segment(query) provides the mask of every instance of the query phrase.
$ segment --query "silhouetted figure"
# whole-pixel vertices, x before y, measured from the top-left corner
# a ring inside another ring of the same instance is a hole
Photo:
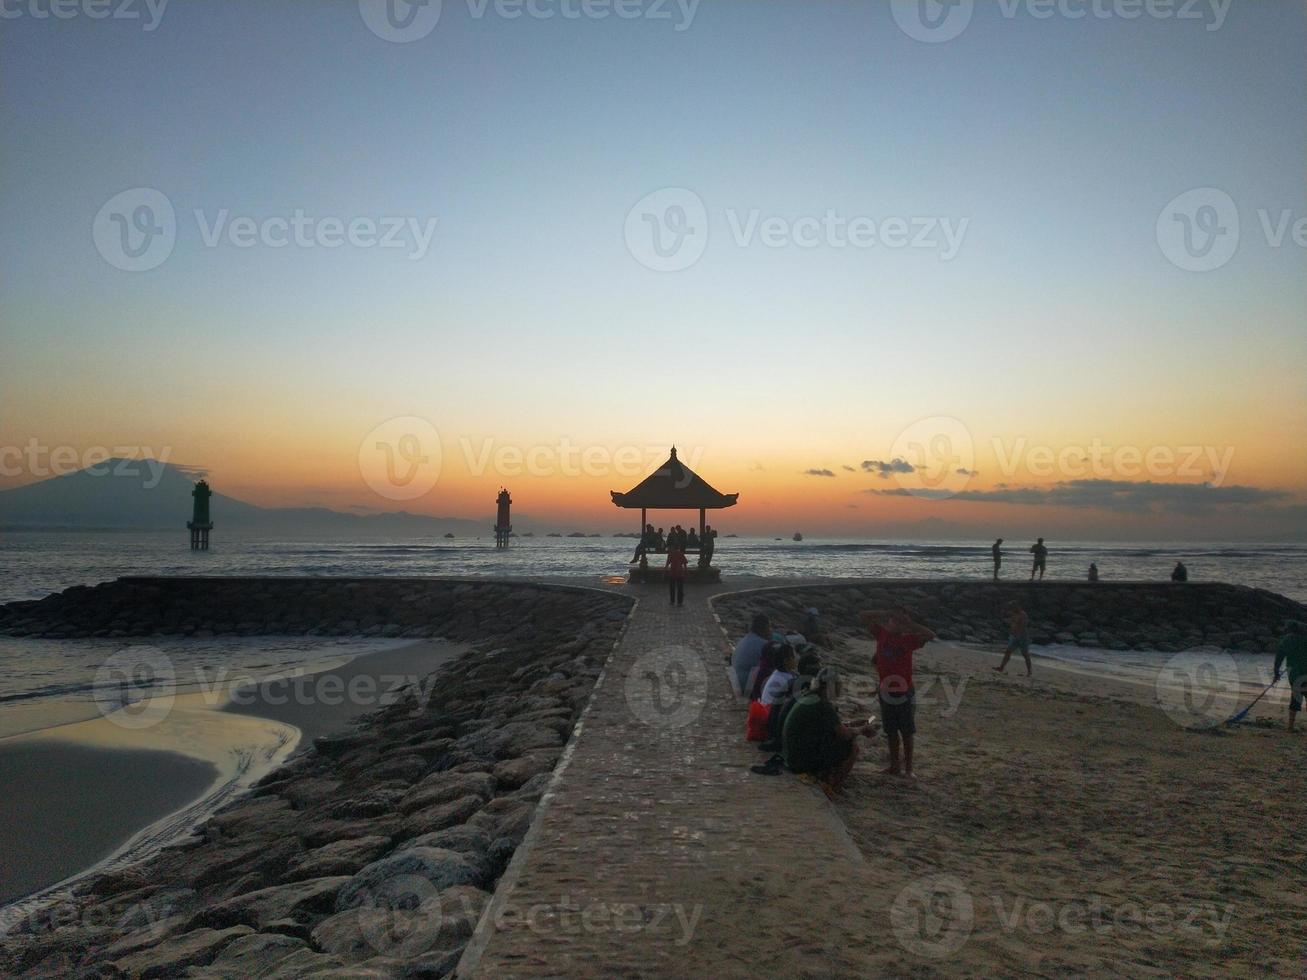
[[[1001,546],[1003,543],[1003,538],[998,538],[991,547],[993,563],[993,578],[996,582],[1000,576],[1000,569],[1002,562],[1002,555]]]
[[[1093,582],[1099,582],[1099,572],[1096,563],[1091,563],[1088,572],[1088,581]]]
[[[711,525],[706,525],[704,531],[700,544],[701,551],[700,555],[699,564],[702,568],[710,565],[715,549],[715,542],[718,532],[713,529]]]
[[[1297,714],[1302,710],[1303,697],[1307,690],[1307,626],[1297,621],[1290,621],[1287,625],[1287,632],[1278,645],[1274,665],[1274,677],[1277,683],[1287,665],[1290,685],[1290,693],[1288,723],[1288,732],[1294,732]]]
[[[1040,581],[1044,576],[1048,550],[1044,544],[1044,539],[1040,536],[1035,544],[1031,546],[1030,550],[1033,555],[1033,561],[1030,579],[1034,581],[1037,571]]]
[[[655,535],[655,550],[659,552],[665,551],[667,540],[664,533],[664,529],[659,527]]]
[[[1188,574],[1186,566],[1180,561],[1178,561],[1170,576],[1171,582],[1183,583],[1188,581]]]
[[[1029,616],[1018,603],[1013,602],[1008,604],[1009,622],[1009,638],[1001,663],[995,670],[1000,673],[1004,673],[1007,664],[1013,653],[1019,650],[1024,658],[1027,678],[1032,675],[1032,667],[1029,649],[1030,644],[1029,633]]]
[[[638,562],[643,558],[647,551],[655,549],[656,543],[656,533],[652,524],[647,524],[641,538],[636,547],[633,562]]]
[[[700,547],[700,542],[697,533],[693,527],[688,531],[686,547],[690,549],[696,549]]]
[[[672,605],[681,606],[684,600],[684,587],[688,564],[686,557],[683,551],[674,544],[669,550],[667,558],[665,572],[669,587],[669,600]]]

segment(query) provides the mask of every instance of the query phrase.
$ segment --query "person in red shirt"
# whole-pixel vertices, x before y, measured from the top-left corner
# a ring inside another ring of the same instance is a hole
[[[877,648],[873,660],[879,676],[879,698],[882,716],[882,725],[887,737],[889,753],[889,765],[883,772],[887,774],[913,776],[913,753],[915,729],[915,693],[913,683],[913,653],[937,636],[932,630],[916,622],[904,610],[888,611],[863,611],[858,617],[876,641]]]
[[[683,550],[678,544],[669,547],[665,573],[669,586],[669,595],[670,603],[677,606],[683,605],[684,595],[684,586],[687,573],[688,562]]]

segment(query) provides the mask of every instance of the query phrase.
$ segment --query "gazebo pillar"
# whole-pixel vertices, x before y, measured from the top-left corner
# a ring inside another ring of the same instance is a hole
[[[702,542],[706,529],[706,508],[699,508],[699,536],[702,548]]]

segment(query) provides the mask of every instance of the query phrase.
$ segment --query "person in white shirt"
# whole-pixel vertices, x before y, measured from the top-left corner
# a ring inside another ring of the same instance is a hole
[[[763,705],[769,707],[777,705],[784,701],[789,694],[796,678],[797,660],[797,654],[793,647],[786,647],[786,652],[780,666],[773,671],[764,685],[760,700]]]

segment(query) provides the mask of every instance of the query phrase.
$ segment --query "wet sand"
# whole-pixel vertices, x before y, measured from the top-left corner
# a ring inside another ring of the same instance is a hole
[[[233,691],[223,710],[231,713],[268,719],[296,727],[301,733],[300,750],[307,748],[315,737],[344,729],[356,718],[389,703],[399,689],[408,684],[416,685],[421,693],[428,675],[466,650],[466,646],[438,641],[422,641],[404,647],[367,654],[326,670],[305,672],[291,677],[266,681]]]
[[[135,833],[200,796],[214,781],[219,772],[213,764],[173,752],[137,750],[111,750],[63,742],[48,741],[0,744],[0,899],[0,905],[58,881],[104,859]]]
[[[111,863],[138,861],[234,797],[297,750],[306,749],[317,736],[345,729],[353,719],[381,707],[405,684],[423,685],[428,674],[466,650],[465,645],[423,641],[356,657],[349,661],[238,689],[178,695],[163,720],[144,728],[116,725],[112,716],[69,721],[54,715],[54,726],[0,741],[0,905],[63,881],[100,863],[132,841],[131,846]]]

